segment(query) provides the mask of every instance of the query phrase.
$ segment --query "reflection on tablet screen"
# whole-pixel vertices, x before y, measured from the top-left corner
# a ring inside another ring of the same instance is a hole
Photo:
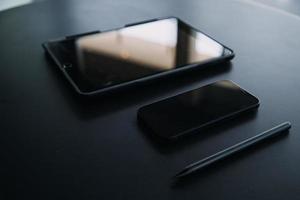
[[[201,63],[211,59],[219,57],[224,54],[224,47],[220,44],[212,39],[181,22],[175,18],[166,19],[142,24],[102,33],[81,37],[76,42],[76,52],[80,70],[87,79],[95,84],[104,86],[111,85],[133,80],[160,72],[182,67],[188,64],[197,63]]]

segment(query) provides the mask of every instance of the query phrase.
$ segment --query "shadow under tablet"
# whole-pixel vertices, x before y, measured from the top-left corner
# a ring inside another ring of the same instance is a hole
[[[75,115],[84,120],[88,120],[103,116],[104,115],[127,107],[150,99],[156,98],[167,93],[173,93],[176,91],[180,90],[184,87],[198,84],[198,82],[221,74],[230,72],[232,66],[232,62],[226,62],[222,64],[218,64],[204,68],[196,68],[189,72],[167,77],[161,77],[160,80],[146,82],[138,87],[133,87],[101,95],[90,98],[84,98],[73,91],[69,84],[67,84],[66,80],[61,78],[58,68],[54,67],[55,63],[46,54],[45,56],[49,62],[48,65],[49,74],[53,77],[58,88],[58,92],[63,96],[66,101],[66,105],[68,105]],[[122,97],[122,101],[120,101],[120,96]],[[156,87],[158,83],[160,87]]]

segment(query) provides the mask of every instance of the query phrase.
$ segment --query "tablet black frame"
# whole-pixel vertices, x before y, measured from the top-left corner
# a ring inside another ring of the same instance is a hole
[[[131,87],[135,87],[144,83],[147,83],[154,80],[172,75],[178,74],[193,69],[198,68],[202,68],[219,63],[229,61],[234,58],[235,54],[233,50],[206,34],[179,19],[179,18],[171,16],[172,17],[157,18],[139,22],[135,23],[127,24],[122,27],[104,31],[96,31],[69,36],[66,37],[48,41],[43,43],[42,46],[46,52],[59,68],[67,80],[78,94],[84,96],[94,96],[116,91],[127,88]],[[201,33],[205,35],[213,40],[217,42],[224,47],[225,52],[223,56],[216,58],[210,59],[206,61],[197,63],[189,64],[185,65],[185,66],[162,72],[132,80],[114,85],[103,88],[97,89],[90,91],[86,91],[82,90],[80,86],[75,82],[73,77],[69,74],[67,70],[68,66],[61,63],[51,48],[51,44],[56,43],[75,40],[83,36],[112,31],[121,29],[127,27],[138,25],[160,20],[168,19],[172,19],[173,18],[196,31]]]

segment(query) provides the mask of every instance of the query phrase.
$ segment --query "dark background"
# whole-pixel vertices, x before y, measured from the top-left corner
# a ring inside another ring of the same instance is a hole
[[[300,199],[300,162],[299,109],[300,93],[299,66],[300,56],[300,19],[297,9],[285,7],[281,10],[277,5],[270,3],[272,7],[252,1],[193,0],[187,1],[174,0],[160,1],[133,0],[115,1],[104,0],[100,1],[92,0],[84,1],[67,0],[63,1],[46,1],[6,11],[0,13],[0,115],[1,195],[6,199],[181,199]],[[161,81],[114,95],[92,100],[82,100],[76,96],[53,64],[47,60],[41,47],[41,43],[49,39],[95,30],[104,30],[122,26],[128,23],[164,16],[176,16],[222,42],[235,50],[236,56],[230,64],[222,64],[206,69]],[[248,114],[177,142],[169,144],[158,143],[137,126],[136,112],[139,107],[157,100],[222,79],[230,79],[258,97],[261,103],[257,113]],[[186,165],[287,120],[293,123],[289,136],[263,144],[233,159],[228,160],[174,186],[170,178]]]

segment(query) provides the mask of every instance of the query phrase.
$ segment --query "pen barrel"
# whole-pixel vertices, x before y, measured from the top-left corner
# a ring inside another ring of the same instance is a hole
[[[255,136],[245,140],[241,142],[223,150],[217,153],[203,159],[190,165],[189,165],[182,171],[177,175],[177,177],[181,177],[192,173],[203,168],[230,156],[242,151],[243,150],[255,144],[262,142],[268,138],[278,135],[282,133],[291,127],[291,123],[289,122],[285,122],[281,124],[261,133]]]

